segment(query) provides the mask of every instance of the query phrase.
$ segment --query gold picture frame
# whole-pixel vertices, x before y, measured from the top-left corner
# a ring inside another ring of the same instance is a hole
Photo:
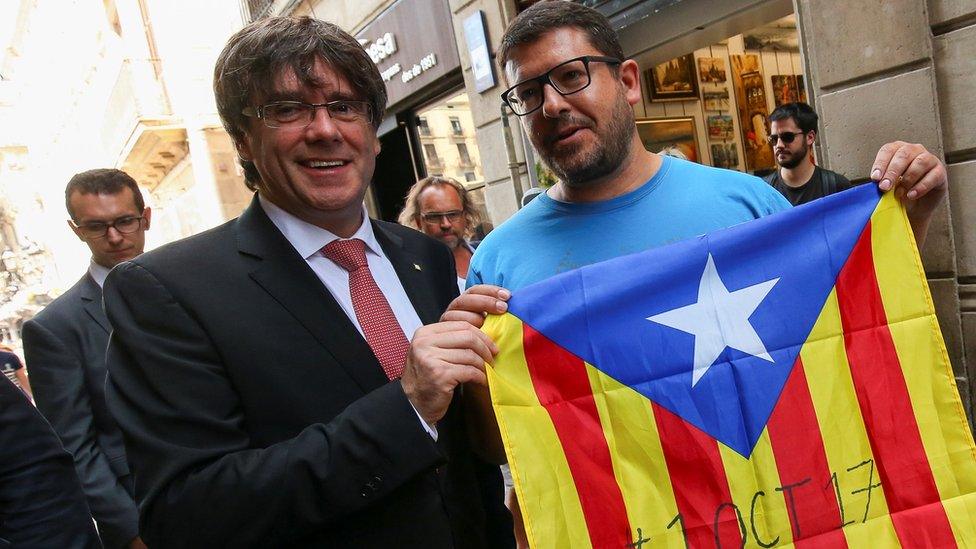
[[[638,133],[645,148],[649,151],[656,153],[664,152],[672,156],[682,157],[691,161],[701,163],[701,155],[698,143],[697,127],[694,117],[666,117],[662,118],[645,118],[636,120]]]

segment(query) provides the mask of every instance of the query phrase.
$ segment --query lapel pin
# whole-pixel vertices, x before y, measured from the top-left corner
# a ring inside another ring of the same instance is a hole
[[[422,269],[420,265],[416,263],[413,264],[415,270],[420,271],[422,271]]]

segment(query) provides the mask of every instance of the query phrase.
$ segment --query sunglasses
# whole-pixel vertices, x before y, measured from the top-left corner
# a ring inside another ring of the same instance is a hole
[[[785,144],[789,144],[793,142],[797,136],[805,135],[805,132],[783,132],[779,134],[770,134],[767,138],[768,144],[776,146],[777,140],[781,140]]]

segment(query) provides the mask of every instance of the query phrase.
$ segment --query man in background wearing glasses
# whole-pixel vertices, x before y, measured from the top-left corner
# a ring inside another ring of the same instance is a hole
[[[24,348],[36,405],[54,428],[66,449],[73,455],[76,469],[104,545],[109,548],[144,547],[138,535],[138,514],[133,498],[133,481],[128,468],[121,432],[107,409],[104,392],[106,374],[105,353],[111,327],[102,308],[102,285],[110,270],[118,264],[143,254],[145,232],[150,226],[151,214],[134,179],[124,172],[113,169],[96,169],[76,174],[68,183],[65,193],[70,228],[91,250],[92,256],[88,271],[73,287],[52,302],[23,328]]]
[[[771,132],[767,139],[773,148],[775,159],[780,168],[764,179],[795,206],[851,188],[850,182],[841,174],[814,165],[810,150],[817,136],[818,114],[806,103],[795,102],[782,105],[774,110],[769,117]]]
[[[475,249],[467,239],[480,220],[479,213],[462,185],[454,179],[435,176],[431,176],[420,180],[412,186],[408,192],[403,210],[398,219],[401,224],[415,228],[447,245],[453,252],[459,287],[463,291],[471,257]]]
[[[477,461],[469,446],[457,386],[462,382],[486,383],[483,368],[497,350],[484,334],[466,322],[438,322],[458,295],[452,253],[437,241],[401,225],[368,219],[363,202],[380,148],[377,132],[388,98],[379,71],[357,40],[331,23],[306,17],[271,17],[250,24],[231,37],[215,64],[214,90],[219,114],[237,149],[253,199],[241,216],[209,231],[160,248],[116,267],[105,283],[105,308],[114,328],[108,351],[107,401],[125,436],[146,543],[161,547],[489,547],[486,500],[503,514],[499,468]],[[494,502],[483,488],[494,484]]]

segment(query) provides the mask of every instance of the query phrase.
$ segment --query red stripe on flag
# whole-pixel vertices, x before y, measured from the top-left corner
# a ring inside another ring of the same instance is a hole
[[[523,344],[527,366],[538,398],[552,420],[575,484],[588,530],[591,543],[594,547],[623,547],[632,542],[631,531],[622,494],[615,478],[609,449],[583,361],[551,341],[528,325],[523,323]]]
[[[663,407],[652,402],[651,404],[677,504],[684,528],[687,546],[696,548],[713,547],[742,547],[741,511],[732,506],[732,499],[724,466],[716,440]]]
[[[820,429],[801,359],[797,357],[796,362],[767,425],[771,445],[780,479],[781,487],[790,518],[795,547],[820,547],[826,544],[832,547],[847,547],[846,539],[840,528],[843,522],[835,491]]]
[[[859,404],[891,517],[900,542],[906,547],[952,547],[956,545],[922,442],[905,380],[889,329],[873,261],[871,238],[871,226],[869,222],[837,279],[837,293],[844,330],[846,351]]]

